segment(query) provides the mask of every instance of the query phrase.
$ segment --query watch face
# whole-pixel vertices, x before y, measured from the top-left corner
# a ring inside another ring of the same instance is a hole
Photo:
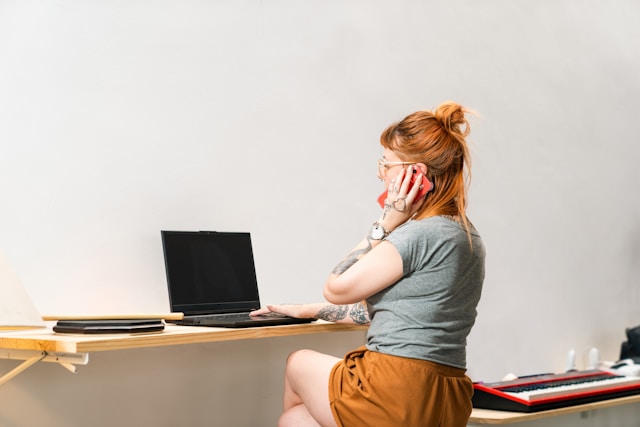
[[[371,230],[370,237],[375,240],[379,240],[383,238],[384,236],[384,230],[380,225],[376,224],[374,224]]]

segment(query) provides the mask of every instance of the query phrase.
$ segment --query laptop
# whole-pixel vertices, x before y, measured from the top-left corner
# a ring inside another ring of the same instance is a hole
[[[171,312],[184,312],[183,320],[172,320],[171,323],[195,326],[228,327],[234,328],[308,323],[316,319],[300,319],[273,313],[262,316],[249,316],[249,312],[261,307],[258,288],[250,232],[181,231],[172,231],[162,230],[161,232]]]

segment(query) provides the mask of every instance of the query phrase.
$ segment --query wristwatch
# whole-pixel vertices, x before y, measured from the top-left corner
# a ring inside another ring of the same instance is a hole
[[[379,222],[375,222],[372,226],[369,233],[369,237],[373,240],[381,240],[385,238],[389,233]]]

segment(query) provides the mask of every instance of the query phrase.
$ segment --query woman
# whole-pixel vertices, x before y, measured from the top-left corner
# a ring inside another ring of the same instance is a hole
[[[466,375],[466,339],[474,322],[484,276],[484,247],[480,237],[466,216],[466,179],[469,174],[469,154],[465,138],[469,132],[464,107],[448,101],[432,111],[418,111],[386,129],[380,137],[385,154],[378,163],[378,177],[384,181],[387,194],[382,196],[383,212],[367,235],[331,273],[324,287],[324,295],[329,303],[298,305],[270,305],[254,313],[277,312],[297,317],[311,317],[338,322],[370,323],[366,345],[349,353],[342,359],[308,350],[296,351],[288,357],[285,376],[284,411],[279,421],[279,426],[340,426],[347,427],[376,426],[465,426],[471,411],[472,382]]]

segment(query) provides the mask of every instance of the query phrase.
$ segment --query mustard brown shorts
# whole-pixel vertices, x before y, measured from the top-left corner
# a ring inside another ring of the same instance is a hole
[[[344,359],[336,364],[332,369],[329,380],[329,398],[332,412],[339,427],[362,427],[366,426],[379,427],[449,427],[466,426],[472,407],[473,384],[463,369],[456,368],[422,360],[388,355],[367,350],[364,346],[345,355]]]

